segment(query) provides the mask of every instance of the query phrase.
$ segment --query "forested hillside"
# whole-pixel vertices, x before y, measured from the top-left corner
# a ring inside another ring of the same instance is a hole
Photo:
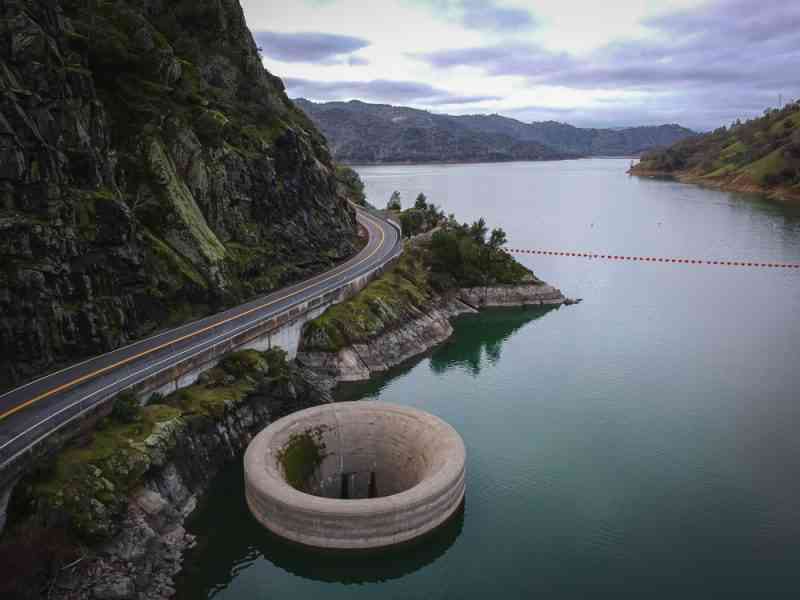
[[[639,175],[670,175],[689,181],[698,182],[734,190],[764,192],[776,197],[787,198],[800,198],[800,103],[791,103],[780,109],[767,110],[763,117],[742,123],[738,121],[729,127],[722,127],[711,133],[682,141],[666,149],[645,154],[631,173]]]
[[[631,156],[658,147],[664,147],[695,133],[678,125],[608,129],[589,129],[556,122],[527,123],[499,115],[458,115],[436,114],[411,108],[355,101],[319,103],[298,99],[296,103],[310,116],[327,138],[335,157],[341,161],[374,163],[385,162],[461,162],[517,160],[547,160],[591,156]]]

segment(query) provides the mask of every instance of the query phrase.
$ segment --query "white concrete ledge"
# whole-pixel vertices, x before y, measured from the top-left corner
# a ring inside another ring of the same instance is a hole
[[[449,425],[437,417],[416,409],[374,401],[363,401],[323,405],[294,413],[270,425],[251,442],[244,457],[246,498],[249,508],[258,521],[273,532],[296,542],[316,547],[346,549],[368,549],[402,543],[427,533],[447,520],[460,506],[465,490],[465,447],[458,433]],[[308,467],[308,475],[302,484],[303,492],[287,482],[281,457],[296,436],[311,436],[320,451],[317,461]],[[358,499],[342,499],[343,478],[347,478],[349,497]]]

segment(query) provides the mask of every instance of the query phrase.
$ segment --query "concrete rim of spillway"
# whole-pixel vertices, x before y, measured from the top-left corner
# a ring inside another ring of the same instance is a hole
[[[438,417],[417,409],[376,401],[359,401],[327,404],[296,412],[274,422],[256,436],[247,448],[244,459],[246,500],[252,514],[264,526],[277,535],[308,546],[335,549],[372,549],[403,543],[428,533],[448,520],[459,507],[464,497],[466,452],[463,441],[455,429]],[[282,460],[289,441],[299,435],[316,435],[325,450],[312,478],[316,482],[329,480],[347,471],[349,462],[358,462],[363,465],[373,461],[373,482],[377,471],[382,479],[391,479],[394,467],[403,472],[393,483],[407,489],[379,497],[352,499],[316,495],[295,488],[288,482]]]

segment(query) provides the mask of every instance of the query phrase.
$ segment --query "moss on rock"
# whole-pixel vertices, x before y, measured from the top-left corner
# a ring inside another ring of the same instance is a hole
[[[303,336],[303,348],[310,351],[314,350],[334,352],[354,343],[365,341],[387,328],[399,323],[404,319],[419,312],[432,298],[432,292],[428,280],[428,273],[424,263],[424,252],[415,248],[410,248],[402,256],[396,265],[348,301],[332,306],[320,316],[307,324]]]
[[[305,491],[307,482],[324,458],[325,445],[322,441],[322,430],[318,428],[312,428],[300,433],[292,434],[288,442],[277,457],[283,469],[286,480],[291,486],[300,491]]]
[[[131,492],[141,485],[149,470],[165,465],[180,437],[194,419],[219,419],[229,410],[243,401],[261,385],[285,381],[289,369],[284,351],[273,350],[263,353],[247,350],[226,355],[217,367],[203,374],[198,383],[161,399],[159,403],[133,409],[135,414],[114,413],[112,417],[103,419],[94,431],[66,447],[49,463],[25,479],[20,485],[29,505],[35,506],[35,512],[69,528],[88,543],[107,539],[119,531],[121,515],[127,505]],[[122,400],[126,407],[130,406],[129,397]]]

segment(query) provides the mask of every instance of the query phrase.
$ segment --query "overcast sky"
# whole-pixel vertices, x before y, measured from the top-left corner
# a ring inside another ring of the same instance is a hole
[[[357,99],[410,106],[445,113],[498,113],[523,120],[559,120],[581,126],[619,126],[679,123],[702,131],[762,113],[764,109],[800,95],[800,0],[245,0],[241,0],[249,25],[263,51],[265,67],[285,81],[289,95],[319,101]]]

